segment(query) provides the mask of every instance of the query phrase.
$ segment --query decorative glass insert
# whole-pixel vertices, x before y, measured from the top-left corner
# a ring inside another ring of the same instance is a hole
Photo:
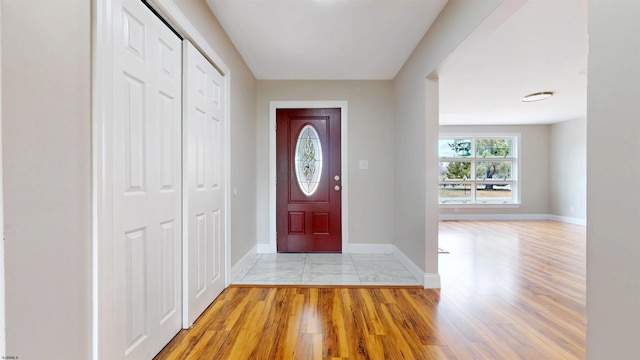
[[[310,125],[305,125],[301,131],[297,141],[295,153],[295,171],[298,184],[303,193],[308,196],[312,195],[317,189],[320,181],[322,170],[322,150],[319,136],[315,128]]]

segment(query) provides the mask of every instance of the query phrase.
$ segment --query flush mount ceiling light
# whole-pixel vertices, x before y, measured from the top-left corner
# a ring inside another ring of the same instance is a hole
[[[537,92],[539,93],[535,93],[527,95],[522,98],[522,102],[534,102],[544,100],[550,98],[555,93],[551,92]]]

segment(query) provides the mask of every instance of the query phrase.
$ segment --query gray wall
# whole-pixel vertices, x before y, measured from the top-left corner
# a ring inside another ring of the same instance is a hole
[[[91,43],[90,2],[85,0],[46,1],[24,0],[4,0],[2,24],[3,151],[5,234],[7,355],[14,355],[24,359],[88,359],[91,355],[91,185],[90,71]]]
[[[502,1],[496,0],[488,1],[450,0],[400,71],[394,80],[395,116],[395,133],[394,173],[403,175],[394,184],[395,199],[394,204],[394,237],[398,248],[427,273],[435,274],[438,270],[437,257],[438,226],[437,174],[437,146],[439,128],[438,111],[438,92],[437,81],[425,80],[437,67]]]
[[[550,158],[550,195],[549,199],[550,213],[558,216],[586,220],[586,168],[587,164],[586,153],[587,149],[586,136],[586,118],[581,118],[558,123],[551,125]]]
[[[204,0],[174,0],[174,2],[231,70],[231,187],[237,190],[237,195],[231,198],[231,262],[232,266],[256,244],[256,141],[256,81],[253,75],[217,20],[213,15]]]
[[[637,181],[640,177],[640,153],[636,147],[640,142],[640,26],[640,1],[611,1],[589,0],[589,50],[587,144],[587,200],[589,208],[587,214],[587,359],[637,359],[640,333],[640,236],[637,231],[640,220],[640,193],[637,188]],[[618,192],[602,191],[612,186],[612,181],[633,181],[614,185]]]
[[[349,243],[384,244],[393,242],[393,140],[393,90],[391,81],[258,81],[257,141],[258,185],[258,214],[269,214],[269,101],[317,100],[348,100],[348,161],[349,191]],[[269,244],[269,216],[258,216],[258,241],[264,244]],[[369,160],[369,170],[359,170],[357,160]]]
[[[467,208],[461,206],[456,209],[452,207],[440,207],[440,214],[452,215],[481,214],[549,214],[550,176],[550,149],[551,125],[539,125],[503,126],[440,126],[440,135],[460,133],[476,134],[499,133],[520,133],[519,162],[520,207],[514,208],[501,207],[497,208]]]

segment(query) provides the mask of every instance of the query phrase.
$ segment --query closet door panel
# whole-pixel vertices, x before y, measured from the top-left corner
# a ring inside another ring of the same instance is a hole
[[[114,29],[113,145],[113,269],[114,289],[113,296],[114,354],[116,358],[131,359],[151,358],[161,350],[181,328],[182,307],[181,248],[182,219],[181,212],[181,187],[182,47],[181,40],[141,2],[125,0],[119,3],[114,1],[113,13]]]
[[[185,268],[183,281],[187,283],[185,297],[184,326],[189,327],[226,286],[225,265],[225,177],[223,161],[225,148],[224,130],[227,125],[224,121],[225,117],[223,77],[211,63],[191,44],[185,40],[183,48],[184,58],[183,138],[184,146],[184,189],[184,236],[186,240],[183,248]]]

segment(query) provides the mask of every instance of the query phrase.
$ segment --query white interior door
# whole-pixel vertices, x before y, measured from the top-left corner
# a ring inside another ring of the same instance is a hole
[[[183,219],[185,240],[183,250],[184,262],[183,279],[188,285],[185,289],[184,327],[190,327],[195,320],[211,303],[225,287],[225,216],[225,137],[224,78],[204,56],[191,44],[185,40],[183,50],[184,57],[183,136],[184,148],[183,153],[184,169],[183,188],[184,206]]]
[[[113,269],[114,287],[113,291],[114,357],[128,359],[150,359],[162,349],[181,328],[182,293],[181,288],[181,108],[182,66],[181,40],[148,9],[138,0],[123,0],[121,6],[114,6],[113,20],[114,25],[113,152]]]

